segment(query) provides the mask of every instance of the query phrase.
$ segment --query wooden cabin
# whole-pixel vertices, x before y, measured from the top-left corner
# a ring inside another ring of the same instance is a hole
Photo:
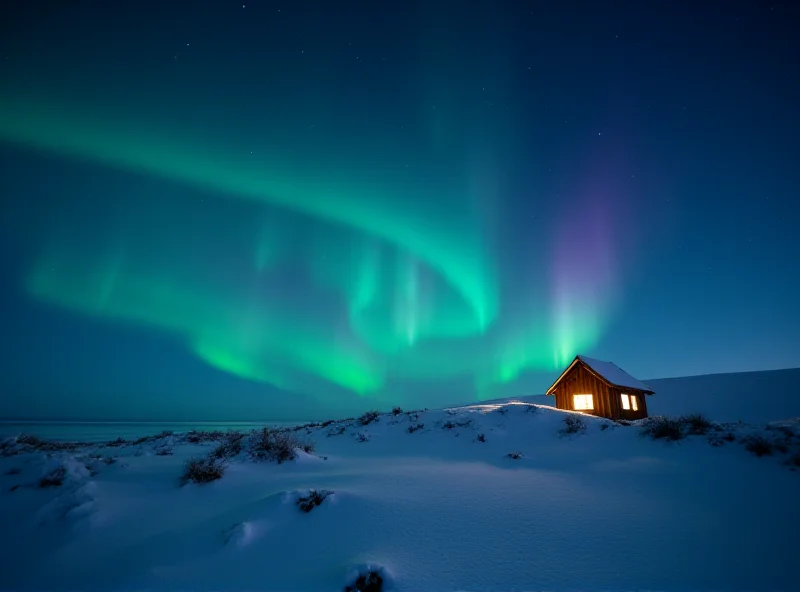
[[[613,419],[640,419],[648,416],[647,409],[646,396],[655,394],[651,388],[628,374],[611,362],[605,362],[578,355],[547,391],[545,395],[554,395],[557,409],[573,410]]]

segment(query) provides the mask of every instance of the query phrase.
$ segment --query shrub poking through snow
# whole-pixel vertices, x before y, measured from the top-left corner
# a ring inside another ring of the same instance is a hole
[[[327,437],[341,435],[346,431],[346,429],[344,425],[338,425],[338,426],[331,428],[327,433]]]
[[[158,434],[147,436],[143,436],[131,442],[134,445],[140,445],[149,442],[154,441],[165,438],[171,436],[174,432],[167,430],[165,430]]]
[[[715,447],[719,447],[723,445],[727,442],[733,442],[736,440],[736,436],[729,432],[721,436],[719,433],[713,433],[708,435],[708,440],[709,444]]]
[[[684,438],[683,422],[677,419],[669,418],[662,415],[646,419],[641,431],[641,434],[649,437],[653,439],[664,439],[670,441],[676,441]]]
[[[66,476],[66,468],[62,466],[56,467],[40,479],[39,483],[39,487],[43,488],[61,486]]]
[[[408,433],[413,433],[419,430],[423,429],[424,425],[423,423],[419,423],[415,424],[409,425],[407,429]]]
[[[202,459],[191,458],[187,462],[180,480],[182,485],[191,481],[199,484],[211,482],[220,479],[224,475],[225,467],[224,463],[220,459],[209,457]]]
[[[587,425],[581,417],[574,415],[567,415],[564,419],[565,427],[561,429],[561,433],[566,435],[577,434],[587,430]]]
[[[231,458],[236,456],[241,453],[244,448],[244,440],[245,434],[237,431],[229,431],[222,439],[222,440],[214,449],[211,453],[211,456],[217,458]]]
[[[609,429],[610,425],[609,423],[602,423],[600,427],[601,431],[605,431],[605,430]]]
[[[773,444],[768,440],[762,436],[758,435],[752,435],[742,440],[746,449],[758,457],[771,455],[773,451]]]
[[[131,444],[131,442],[130,442],[125,439],[121,437],[119,437],[115,440],[104,443],[106,447],[116,447],[125,446]]]
[[[371,439],[370,438],[369,434],[366,432],[359,432],[356,436],[356,441],[359,442],[367,442]]]
[[[787,463],[793,470],[796,468],[800,468],[800,452],[795,452],[788,460],[787,458]]]
[[[273,430],[265,427],[261,430],[255,431],[250,442],[250,452],[253,457],[259,460],[269,460],[277,462],[279,464],[286,461],[294,460],[296,457],[296,449],[301,448],[302,444],[292,432],[288,430]]]
[[[520,452],[512,452],[507,454],[507,457],[516,460],[521,459],[524,455]]]
[[[156,448],[155,453],[158,456],[171,456],[175,453],[174,452],[173,448],[170,446],[163,446]]]
[[[776,431],[781,433],[787,440],[791,440],[795,435],[791,428],[787,426],[783,425],[767,425],[766,428],[767,431]]]
[[[35,448],[39,448],[44,446],[46,442],[37,436],[30,434],[21,434],[17,439],[17,443],[23,445],[29,446]]]
[[[260,430],[255,430],[251,437],[249,451],[253,457],[264,460],[268,459],[272,448],[272,440],[271,429],[264,427]]]
[[[486,441],[486,439],[484,433],[479,433],[476,438],[477,443],[478,442],[485,443]]]
[[[304,512],[308,513],[315,507],[321,505],[325,498],[333,493],[333,491],[327,490],[319,490],[311,489],[308,495],[300,497],[296,502],[299,508]]]
[[[506,407],[498,407],[495,411],[500,414],[503,415],[504,415],[508,412],[508,408]]]
[[[49,452],[74,451],[83,446],[87,446],[89,443],[81,442],[47,441],[40,438],[34,435],[23,434],[15,438],[7,438],[0,445],[0,454],[7,457],[29,451],[31,449],[44,452]]]
[[[381,592],[383,589],[383,576],[377,571],[369,570],[360,574],[359,574],[353,583],[346,586],[344,590],[347,592]]]
[[[714,424],[708,420],[703,415],[699,414],[692,414],[681,417],[679,421],[686,426],[688,434],[693,435],[705,435],[710,430],[714,428]]]
[[[213,442],[221,440],[225,437],[225,432],[218,430],[212,431],[192,430],[186,434],[186,442],[194,444]]]
[[[378,420],[379,415],[379,411],[373,410],[365,413],[358,418],[358,423],[363,426],[366,426]]]
[[[471,425],[471,420],[469,419],[459,421],[452,421],[448,420],[443,423],[442,426],[445,429],[452,429],[460,427],[467,427]]]
[[[402,409],[398,406],[395,406],[392,410],[392,415],[395,416],[399,415],[403,413]]]

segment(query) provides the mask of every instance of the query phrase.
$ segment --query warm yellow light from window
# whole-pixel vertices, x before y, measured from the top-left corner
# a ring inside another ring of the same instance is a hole
[[[573,396],[573,408],[576,410],[593,410],[593,394],[577,394]]]
[[[634,411],[638,411],[638,403],[637,396],[633,395],[635,396],[631,396],[631,399],[632,407]]]
[[[630,399],[628,394],[622,394],[621,396],[622,402],[622,406],[624,410],[630,410],[631,406],[630,405]]]

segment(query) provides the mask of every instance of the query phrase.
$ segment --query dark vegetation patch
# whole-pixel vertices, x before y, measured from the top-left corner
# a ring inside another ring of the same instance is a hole
[[[312,489],[307,496],[299,497],[296,503],[303,512],[309,513],[314,507],[320,506],[326,497],[334,493],[332,490],[318,490]]]
[[[508,412],[508,408],[506,407],[499,407],[495,409],[495,412],[501,415],[506,415]]]
[[[185,439],[187,443],[195,444],[208,443],[220,441],[225,437],[226,433],[220,430],[213,430],[209,431],[203,430],[192,430],[186,434]]]
[[[772,455],[773,451],[773,443],[761,435],[750,435],[741,440],[748,451],[756,455],[757,457],[768,456]]]
[[[366,426],[374,422],[378,421],[380,413],[376,410],[372,410],[366,412],[358,418],[358,423],[362,426]]]
[[[486,441],[485,434],[483,433],[479,433],[476,437],[476,441],[478,442],[485,443]]]
[[[215,458],[232,458],[240,454],[244,449],[245,434],[243,432],[231,430],[232,431],[227,432],[216,447],[211,451],[211,456]]]
[[[574,415],[567,415],[564,419],[565,426],[560,431],[561,434],[567,435],[576,434],[584,432],[587,428],[585,421],[580,416]]]
[[[368,442],[370,439],[370,435],[366,432],[358,432],[355,437],[357,442],[363,443],[364,442]]]
[[[383,589],[383,577],[378,571],[369,570],[358,575],[354,582],[348,585],[344,589],[345,592],[381,592]]]
[[[647,418],[644,422],[640,433],[655,440],[662,439],[669,441],[674,441],[681,440],[684,436],[684,425],[680,418],[677,419],[664,416],[654,416],[656,417]]]
[[[146,443],[155,441],[166,438],[173,435],[173,431],[165,430],[160,433],[155,435],[144,436],[132,441],[131,444],[136,445],[140,445]]]
[[[644,420],[642,425],[641,434],[654,439],[663,439],[669,441],[676,441],[691,435],[706,435],[712,432],[722,432],[723,428],[718,424],[712,422],[700,413],[684,415],[674,418],[663,416],[655,416]],[[731,441],[724,437],[717,437],[712,435],[708,440],[714,445],[721,445],[723,441]]]
[[[155,454],[158,456],[171,456],[175,453],[173,447],[169,446],[162,446],[155,449]]]
[[[18,475],[21,473],[21,469],[17,467],[13,467],[11,468],[5,472],[5,475]]]
[[[605,430],[609,429],[610,425],[609,423],[602,423],[600,427],[601,431],[605,431]]]
[[[39,482],[39,487],[42,488],[61,486],[66,476],[66,469],[62,466],[58,466],[41,478]]]
[[[394,406],[392,410],[392,415],[395,416],[399,415],[403,413],[402,409],[398,406]]]
[[[731,432],[727,432],[723,434],[716,432],[708,435],[708,442],[713,446],[718,447],[723,445],[728,442],[736,442],[736,436]]]
[[[413,433],[424,428],[424,424],[422,423],[418,423],[410,425],[409,425],[407,429],[408,433]]]
[[[782,426],[768,425],[766,428],[767,431],[774,431],[778,432],[787,440],[791,440],[797,435],[790,427],[781,425]]]
[[[257,460],[264,460],[277,462],[279,464],[286,461],[294,460],[296,457],[296,449],[301,448],[305,445],[314,445],[310,442],[301,442],[291,431],[283,429],[272,429],[265,427],[260,430],[255,430],[250,438],[249,452],[252,457]]]
[[[524,456],[523,455],[522,453],[517,451],[518,452],[512,452],[505,455],[509,458],[516,460],[520,459]]]
[[[15,455],[33,451],[50,452],[60,452],[65,451],[72,452],[82,447],[89,446],[91,443],[76,441],[65,441],[45,440],[37,436],[30,434],[23,434],[15,438],[6,438],[0,445],[0,454],[5,457],[9,457]]]
[[[697,413],[698,414],[691,414],[680,417],[678,421],[682,423],[685,428],[688,435],[704,435],[714,428],[716,426],[701,414]]]
[[[327,437],[341,435],[346,431],[346,429],[344,425],[338,425],[338,426],[331,428],[327,433]]]
[[[459,421],[454,421],[446,420],[442,425],[443,429],[448,429],[448,430],[457,428],[462,427],[469,427],[472,422],[471,418]]]
[[[791,456],[787,460],[787,464],[794,470],[800,468],[800,450]]]
[[[133,443],[121,437],[119,437],[112,441],[107,442],[103,445],[106,447],[119,447],[129,445]]]
[[[209,457],[201,459],[193,458],[189,459],[184,467],[184,471],[180,479],[181,485],[184,485],[190,481],[198,484],[207,483],[223,478],[226,467],[223,460],[209,456]]]

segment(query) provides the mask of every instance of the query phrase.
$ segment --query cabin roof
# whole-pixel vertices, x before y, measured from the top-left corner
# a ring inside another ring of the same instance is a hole
[[[649,386],[633,377],[611,362],[607,362],[598,360],[584,356],[578,355],[547,391],[546,394],[551,395],[556,387],[568,373],[572,370],[574,366],[580,362],[587,366],[589,370],[611,386],[636,390],[651,394],[655,393]]]

